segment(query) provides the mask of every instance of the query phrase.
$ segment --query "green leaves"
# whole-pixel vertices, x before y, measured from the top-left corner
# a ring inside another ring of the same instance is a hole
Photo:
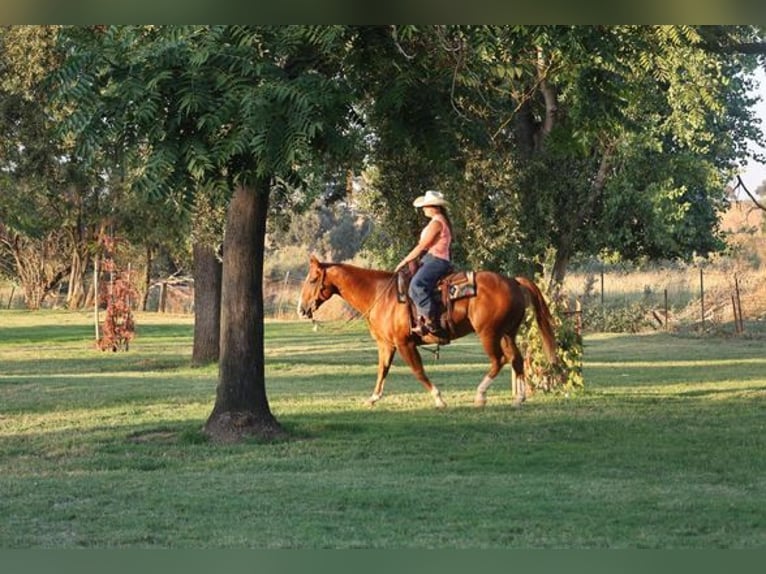
[[[140,173],[151,180],[151,187],[179,187],[191,182],[207,182],[224,177],[259,177],[284,176],[310,155],[310,147],[324,135],[343,126],[335,123],[343,118],[347,108],[344,84],[335,67],[329,75],[321,70],[322,63],[342,57],[345,47],[343,27],[254,27],[232,26],[192,27],[163,26],[148,30],[138,27],[110,28],[91,45],[77,44],[83,55],[72,58],[59,80],[64,93],[81,109],[68,125],[82,145],[93,137],[117,139],[136,134],[144,143],[147,154],[133,159],[146,162]],[[103,72],[103,80],[109,88],[100,108],[87,105],[97,94],[88,91],[97,82],[81,80],[88,60]],[[115,131],[95,135],[93,117],[103,117]],[[81,148],[93,150],[92,144]]]

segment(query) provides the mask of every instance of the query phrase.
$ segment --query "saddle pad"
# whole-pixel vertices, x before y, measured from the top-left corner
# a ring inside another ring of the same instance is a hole
[[[475,271],[461,271],[448,275],[439,281],[437,290],[443,293],[446,285],[446,289],[449,300],[455,300],[463,298],[476,296]],[[408,299],[407,293],[411,275],[405,272],[400,272],[397,277],[397,298],[400,303],[405,303]]]
[[[448,292],[450,301],[467,297],[472,297],[476,295],[475,271],[462,271],[450,275],[443,279],[449,286]]]

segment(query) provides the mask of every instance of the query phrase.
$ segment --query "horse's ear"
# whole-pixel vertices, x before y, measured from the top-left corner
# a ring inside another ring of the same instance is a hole
[[[310,257],[310,266],[319,266],[320,264],[319,260],[318,259],[315,254],[312,254]]]

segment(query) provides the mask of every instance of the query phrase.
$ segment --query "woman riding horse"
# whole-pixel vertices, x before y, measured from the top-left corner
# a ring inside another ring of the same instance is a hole
[[[312,256],[309,263],[309,272],[301,292],[298,310],[301,316],[311,318],[323,303],[337,294],[364,317],[378,348],[378,367],[375,388],[368,402],[373,406],[382,396],[386,379],[396,351],[400,353],[417,378],[432,395],[438,408],[446,406],[439,390],[426,376],[417,346],[423,343],[423,338],[411,332],[409,306],[398,302],[395,273],[382,270],[366,269],[346,264],[324,263]],[[504,365],[510,361],[513,368],[514,404],[519,405],[525,400],[524,361],[514,339],[525,316],[527,301],[532,304],[547,356],[551,362],[556,362],[556,347],[551,315],[542,293],[534,283],[523,277],[509,278],[493,272],[480,271],[475,274],[477,288],[475,296],[454,301],[452,318],[454,325],[453,339],[475,332],[490,360],[490,368],[476,390],[475,404],[482,407],[486,402],[486,392]]]
[[[440,192],[429,190],[414,200],[413,205],[418,208],[422,208],[424,214],[430,221],[421,232],[419,242],[401,261],[395,268],[396,273],[411,262],[419,260],[421,264],[412,278],[409,288],[409,294],[416,306],[417,314],[415,333],[422,335],[430,334],[446,339],[448,335],[441,325],[439,319],[439,307],[433,296],[434,291],[438,281],[451,270],[450,255],[450,248],[452,237],[452,229],[446,209],[447,202]]]

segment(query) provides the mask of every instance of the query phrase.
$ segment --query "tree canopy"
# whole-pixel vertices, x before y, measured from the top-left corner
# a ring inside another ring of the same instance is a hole
[[[389,92],[398,96],[373,103],[389,128],[376,131],[380,137],[373,163],[380,168],[381,218],[403,220],[413,186],[441,185],[456,204],[467,263],[510,271],[546,269],[557,283],[562,280],[571,257],[611,252],[627,259],[705,255],[722,247],[716,217],[725,203],[725,184],[746,154],[747,139],[763,139],[752,111],[752,71],[758,63],[754,53],[762,31],[753,27],[629,26],[456,26],[399,29],[392,42],[390,65],[381,72]],[[410,241],[389,224],[385,232],[398,251]],[[404,66],[417,70],[409,75],[394,72]]]

